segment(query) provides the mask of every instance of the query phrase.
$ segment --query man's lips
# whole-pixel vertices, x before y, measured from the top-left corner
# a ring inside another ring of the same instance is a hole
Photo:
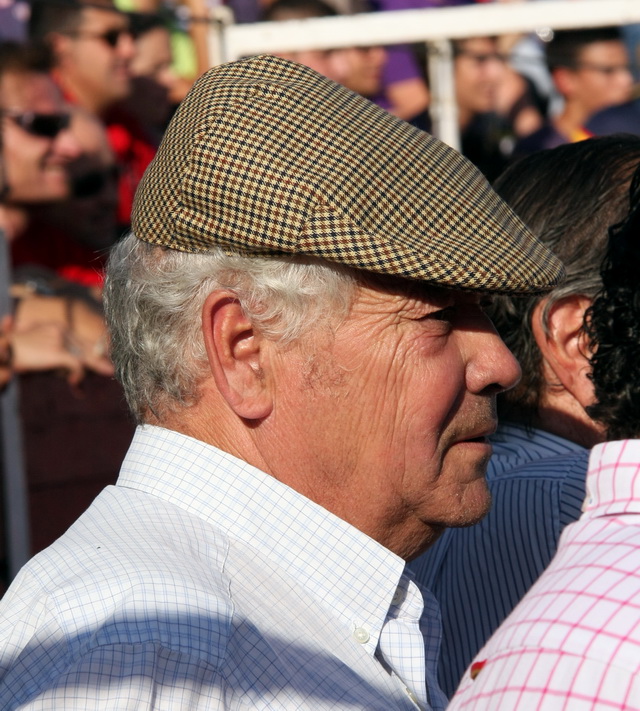
[[[456,443],[469,442],[476,442],[485,444],[488,443],[488,438],[495,433],[497,427],[497,423],[493,422],[478,429],[475,429],[461,438],[457,439]]]

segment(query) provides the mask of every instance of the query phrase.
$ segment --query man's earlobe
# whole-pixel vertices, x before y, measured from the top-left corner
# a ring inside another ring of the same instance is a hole
[[[559,93],[563,96],[570,97],[573,93],[575,72],[573,69],[565,67],[557,67],[553,73],[553,80]]]
[[[231,292],[221,290],[211,293],[203,306],[202,321],[203,333],[210,369],[218,390],[231,409],[241,418],[252,420],[262,419],[268,416],[273,408],[273,404],[268,380],[263,370],[264,350],[265,342],[245,314],[236,296]]]
[[[56,63],[60,63],[60,60],[67,56],[72,38],[66,35],[56,32],[47,34],[46,41],[56,59]]]

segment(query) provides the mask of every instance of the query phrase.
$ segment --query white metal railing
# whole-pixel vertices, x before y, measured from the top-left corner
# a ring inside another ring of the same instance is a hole
[[[542,0],[533,2],[481,4],[447,8],[368,13],[355,15],[280,22],[228,25],[223,28],[219,54],[221,61],[229,61],[248,55],[263,53],[309,49],[337,48],[358,45],[380,45],[448,40],[476,36],[531,32],[543,27],[562,29],[581,27],[627,24],[640,21],[640,0]]]
[[[640,0],[540,0],[517,3],[494,3],[446,8],[369,13],[346,16],[236,25],[226,8],[215,8],[209,36],[210,57],[212,65],[254,54],[314,49],[337,49],[342,47],[426,42],[429,47],[434,133],[454,147],[459,147],[455,105],[451,51],[448,45],[450,40],[468,37],[532,32],[541,28],[564,29],[627,24],[640,21]]]

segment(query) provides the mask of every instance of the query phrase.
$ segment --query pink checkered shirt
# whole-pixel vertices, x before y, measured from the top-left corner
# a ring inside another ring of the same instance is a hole
[[[582,518],[564,530],[555,559],[521,602],[479,653],[464,677],[448,709],[471,711],[570,711],[640,709],[640,439],[599,444],[592,450],[587,481],[587,500]]]

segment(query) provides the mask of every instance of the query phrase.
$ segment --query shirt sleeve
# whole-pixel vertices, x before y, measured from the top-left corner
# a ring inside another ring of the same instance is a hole
[[[640,677],[631,671],[601,661],[551,650],[531,648],[522,648],[499,653],[487,660],[482,660],[482,653],[476,661],[482,667],[474,680],[466,673],[458,691],[448,707],[448,711],[570,711],[594,711],[604,709],[611,711],[635,708],[640,708]]]

